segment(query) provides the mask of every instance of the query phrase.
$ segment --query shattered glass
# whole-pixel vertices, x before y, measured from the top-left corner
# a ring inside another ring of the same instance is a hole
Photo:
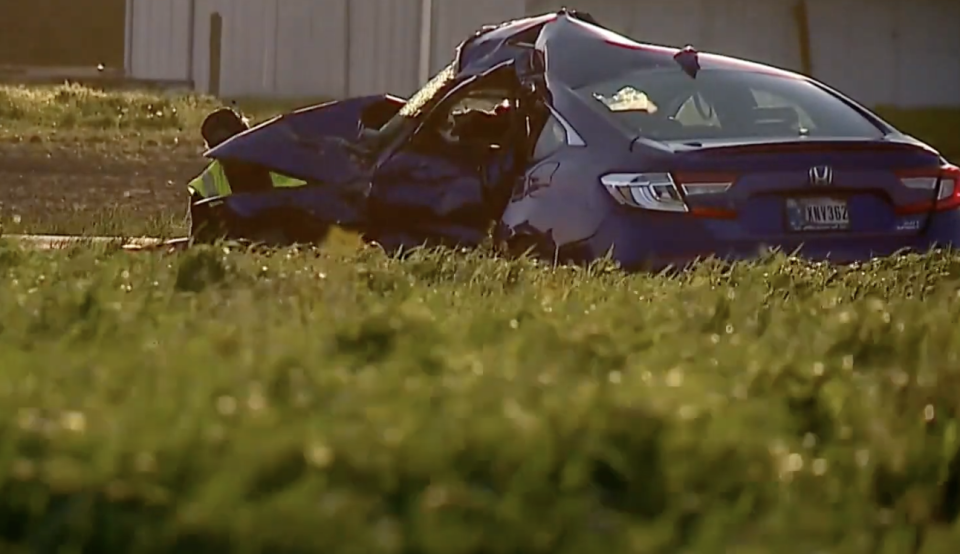
[[[449,64],[432,78],[418,91],[408,100],[398,113],[403,117],[416,117],[425,106],[456,77],[456,62],[454,61]]]

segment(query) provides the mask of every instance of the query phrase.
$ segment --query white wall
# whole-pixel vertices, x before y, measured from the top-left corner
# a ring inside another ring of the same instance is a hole
[[[145,79],[168,80],[189,80],[188,56],[190,36],[189,27],[191,0],[169,0],[159,1],[129,0],[127,4],[127,24],[133,27],[127,31],[126,49],[127,70],[134,76]]]
[[[813,75],[865,103],[910,107],[944,105],[960,106],[960,0],[810,0],[810,11],[813,58]]]
[[[712,51],[788,68],[798,68],[800,60],[796,27],[792,18],[793,0],[581,0],[576,3],[576,9],[590,12],[601,24],[641,42],[677,46],[691,44],[701,51]],[[569,2],[562,0],[528,0],[528,14],[539,13],[558,9]],[[880,3],[888,0],[873,0]]]
[[[283,0],[275,3],[278,9],[277,24],[276,77],[273,83],[274,96],[299,96],[313,94],[332,97],[340,97],[349,93],[347,86],[347,61],[343,54],[348,44],[347,1]]]
[[[347,55],[349,67],[349,95],[375,94],[385,92],[406,96],[416,91],[420,36],[420,0],[349,0],[349,51]]]
[[[807,0],[813,76],[868,105],[886,104],[906,107],[929,106],[960,106],[960,0]],[[639,41],[681,46],[689,43],[701,50],[733,55],[802,72],[799,29],[794,9],[799,0],[580,0],[575,6],[591,13],[604,24]],[[528,13],[537,13],[557,9],[568,2],[561,0],[528,0]]]
[[[288,86],[287,75],[277,71],[281,61],[287,66],[302,49],[286,48],[277,37],[290,35],[277,32],[282,24],[288,24],[287,14],[303,9],[304,2],[300,0],[283,0],[284,10],[279,10],[277,0],[195,0],[193,68],[192,76],[197,90],[211,91],[210,74],[210,58],[211,18],[218,13],[222,19],[220,71],[220,92],[226,96],[271,96],[278,90],[278,82]],[[306,33],[297,37],[306,44],[312,37]],[[279,58],[276,54],[282,46],[285,55]],[[304,72],[316,76],[319,72],[308,70]],[[318,86],[315,81],[308,85]]]
[[[223,24],[220,91],[222,96],[257,96],[294,97],[317,96],[337,97],[385,91],[407,94],[416,89],[416,49],[419,42],[419,14],[413,9],[419,0],[222,0],[195,0],[197,7],[193,75],[197,90],[210,91],[210,15],[218,12],[223,18]],[[155,0],[132,0],[142,4]]]
[[[131,75],[148,79],[182,79],[191,74],[198,90],[209,91],[209,14],[217,11],[224,17],[221,96],[239,96],[338,97],[381,92],[408,95],[417,87],[420,52],[420,0],[128,0],[133,7],[128,52]],[[930,106],[960,104],[960,0],[807,0],[813,75],[869,105]],[[681,46],[689,43],[701,50],[727,54],[802,71],[800,33],[795,10],[797,0],[500,0],[434,0],[429,65],[434,72],[450,59],[456,45],[480,25],[558,9],[565,4],[593,13],[602,23],[639,41]],[[191,20],[193,24],[193,57],[191,66],[189,52]]]
[[[452,60],[456,46],[484,24],[497,23],[505,20],[521,18],[526,15],[524,0],[433,0],[433,13],[434,17],[430,73],[436,73]]]

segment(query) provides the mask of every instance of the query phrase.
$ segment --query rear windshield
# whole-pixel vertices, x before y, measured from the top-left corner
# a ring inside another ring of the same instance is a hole
[[[873,139],[883,136],[884,132],[856,110],[831,93],[809,82],[779,75],[734,69],[703,69],[693,78],[677,68],[628,71],[616,77],[576,87],[575,91],[597,110],[614,121],[630,137],[640,136],[665,141],[727,140],[808,136],[817,137]]]

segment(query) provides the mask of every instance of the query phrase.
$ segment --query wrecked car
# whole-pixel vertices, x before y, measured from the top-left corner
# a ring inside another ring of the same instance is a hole
[[[320,241],[333,225],[351,230],[391,251],[426,245],[478,246],[488,241],[509,253],[527,252],[554,262],[585,263],[609,255],[626,270],[682,265],[701,258],[750,259],[771,248],[819,260],[855,261],[911,249],[951,246],[960,240],[960,170],[928,145],[895,129],[866,107],[813,78],[758,63],[681,48],[638,43],[573,12],[564,10],[483,28],[460,44],[452,61],[408,100],[385,93],[325,103],[290,112],[250,129],[211,122],[208,127],[223,131],[205,155],[214,161],[191,185],[191,236],[194,241],[237,238],[280,243]]]

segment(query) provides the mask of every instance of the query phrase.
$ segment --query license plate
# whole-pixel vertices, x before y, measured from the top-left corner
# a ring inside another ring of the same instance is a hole
[[[800,198],[787,200],[787,214],[789,224],[792,230],[797,231],[840,230],[849,228],[849,215],[846,201],[830,198]]]

